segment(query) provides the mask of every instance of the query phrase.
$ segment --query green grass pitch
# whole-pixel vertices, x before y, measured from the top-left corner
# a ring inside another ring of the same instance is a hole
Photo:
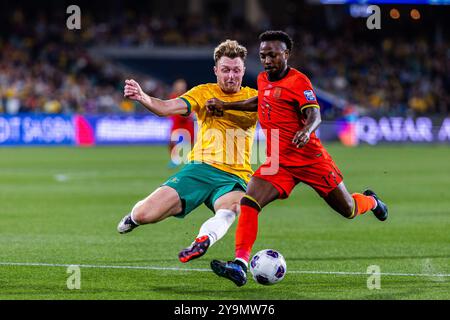
[[[350,221],[333,212],[315,192],[305,185],[297,186],[290,198],[270,205],[261,213],[259,235],[253,251],[274,247],[286,257],[288,272],[282,283],[267,287],[259,285],[251,280],[242,289],[208,271],[211,259],[232,259],[234,252],[234,234],[236,226],[202,258],[186,264],[178,263],[177,252],[189,244],[197,234],[199,227],[211,214],[203,205],[183,220],[171,218],[160,223],[141,227],[126,236],[116,233],[116,224],[137,201],[146,196],[175,171],[166,168],[168,156],[166,147],[32,148],[0,148],[0,299],[264,299],[450,299],[450,148],[446,146],[387,146],[347,148],[337,145],[327,145],[328,149],[343,173],[349,192],[361,192],[367,187],[373,188],[389,206],[391,216],[387,222],[378,222],[371,212]],[[81,265],[81,288],[73,290],[67,288],[67,265]],[[366,269],[372,265],[380,266],[380,289],[368,290]]]

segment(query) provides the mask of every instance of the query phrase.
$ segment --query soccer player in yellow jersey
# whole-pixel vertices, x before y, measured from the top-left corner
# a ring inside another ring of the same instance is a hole
[[[214,52],[216,83],[210,83],[197,86],[179,97],[171,100],[162,100],[146,95],[135,80],[125,80],[124,96],[139,102],[150,111],[160,116],[188,115],[192,112],[196,112],[199,128],[196,143],[188,157],[189,161],[181,170],[170,178],[146,198],[138,202],[120,222],[117,228],[120,233],[127,233],[140,225],[158,222],[172,216],[183,218],[203,203],[216,214],[211,218],[201,226],[198,236],[190,246],[179,253],[179,260],[184,263],[205,254],[207,249],[224,236],[239,212],[239,203],[246,190],[247,183],[253,172],[250,165],[250,157],[258,113],[241,111],[225,111],[219,116],[209,113],[205,105],[208,100],[214,98],[229,102],[241,101],[257,96],[257,91],[248,87],[241,87],[242,81],[245,71],[246,48],[231,40],[227,40],[219,45]]]

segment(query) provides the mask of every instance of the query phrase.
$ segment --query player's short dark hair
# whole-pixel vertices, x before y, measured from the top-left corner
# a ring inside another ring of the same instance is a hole
[[[225,56],[232,59],[239,57],[240,58],[245,62],[247,55],[247,49],[236,41],[227,39],[227,40],[221,43],[215,48],[214,53],[214,60],[216,64],[220,58],[224,56]]]
[[[266,31],[261,34],[260,33],[259,39],[261,42],[266,41],[280,41],[284,43],[289,51],[293,51],[292,50],[294,44],[292,39],[286,32],[282,31],[278,31],[270,30],[271,31]]]

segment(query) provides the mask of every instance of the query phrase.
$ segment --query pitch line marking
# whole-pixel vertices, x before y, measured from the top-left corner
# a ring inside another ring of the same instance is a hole
[[[135,266],[113,265],[101,265],[79,264],[62,264],[40,263],[4,262],[0,262],[0,266],[27,266],[50,267],[67,267],[76,265],[81,268],[115,269],[130,269],[147,270],[170,271],[184,271],[191,272],[189,271],[202,272],[212,272],[210,269],[196,268],[162,267],[150,266]],[[364,272],[356,272],[334,271],[319,271],[297,270],[288,270],[287,273],[302,274],[313,274],[336,275],[363,275],[367,276],[368,274]],[[408,273],[380,273],[377,275],[386,276],[394,276],[417,277],[450,277],[450,274],[446,274]]]

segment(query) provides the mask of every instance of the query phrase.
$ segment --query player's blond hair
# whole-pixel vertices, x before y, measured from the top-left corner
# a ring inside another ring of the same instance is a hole
[[[236,41],[227,39],[227,40],[221,43],[215,48],[214,53],[214,60],[216,64],[218,64],[217,63],[221,57],[225,56],[232,59],[240,57],[244,62],[247,56],[247,49]]]

